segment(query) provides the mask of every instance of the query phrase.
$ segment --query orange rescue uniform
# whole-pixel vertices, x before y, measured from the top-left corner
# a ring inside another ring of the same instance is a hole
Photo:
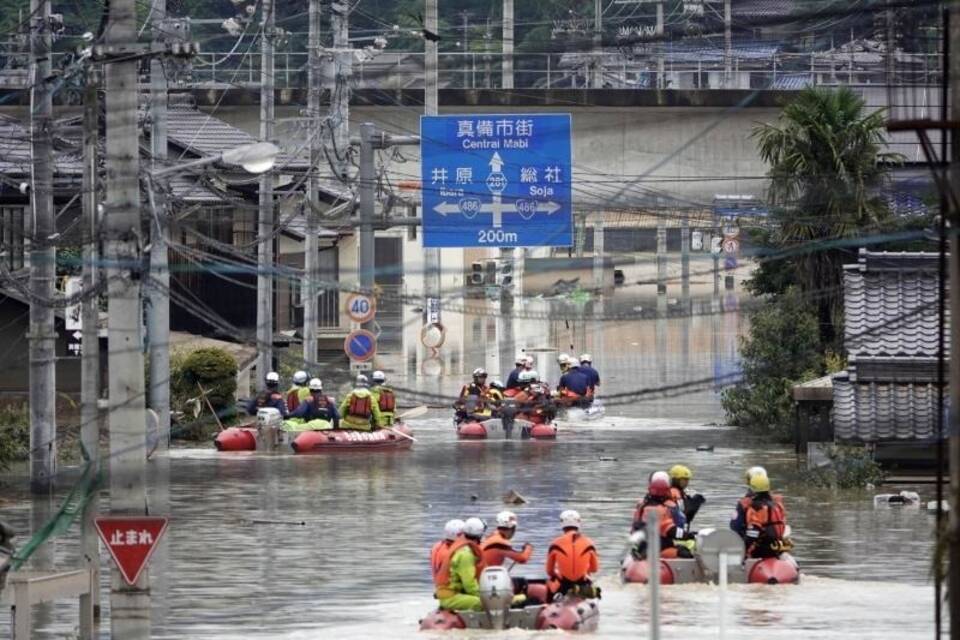
[[[483,554],[482,558],[484,566],[502,566],[505,560],[511,560],[516,563],[523,564],[529,561],[533,550],[529,545],[524,547],[522,551],[516,551],[512,546],[507,538],[502,535],[499,531],[496,531],[482,542],[481,547]]]
[[[575,530],[571,530],[556,538],[550,545],[545,565],[550,591],[554,592],[558,590],[563,582],[579,583],[588,580],[589,575],[595,573],[599,570],[599,559],[593,540]]]

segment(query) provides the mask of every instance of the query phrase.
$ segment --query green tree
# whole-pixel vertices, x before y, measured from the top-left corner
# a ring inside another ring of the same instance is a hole
[[[722,403],[729,423],[743,427],[760,435],[770,436],[785,441],[790,440],[792,415],[789,391],[792,384],[816,377],[822,368],[822,357],[819,350],[817,321],[808,304],[795,288],[789,288],[784,295],[750,313],[751,330],[749,335],[741,339],[741,350],[743,379],[740,384],[723,392]]]
[[[879,189],[887,177],[889,167],[902,161],[901,155],[884,151],[885,122],[882,111],[867,112],[864,101],[847,87],[834,90],[811,88],[803,91],[784,108],[776,124],[757,124],[753,132],[761,158],[770,165],[769,201],[777,210],[775,231],[768,237],[772,248],[786,257],[781,260],[765,262],[753,284],[756,293],[780,293],[764,290],[764,283],[796,284],[817,306],[820,341],[826,347],[839,348],[839,330],[842,320],[842,265],[850,253],[831,242],[885,229],[892,222]],[[795,270],[793,278],[783,277],[782,269]]]

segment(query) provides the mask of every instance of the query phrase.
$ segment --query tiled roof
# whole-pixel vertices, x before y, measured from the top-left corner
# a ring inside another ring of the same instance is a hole
[[[731,4],[731,15],[734,20],[741,19],[752,19],[789,16],[795,9],[795,0],[734,0]]]
[[[771,89],[778,90],[801,90],[813,84],[811,74],[807,73],[794,73],[786,74],[780,73],[774,80],[771,85]]]
[[[283,226],[284,233],[296,238],[301,239],[305,237],[307,224],[306,217],[302,215],[295,215],[290,218],[285,220]],[[325,227],[321,227],[318,233],[318,237],[323,238],[337,238],[340,234],[336,231]]]
[[[929,439],[935,436],[937,428],[937,387],[934,383],[916,384],[888,383],[853,383],[846,373],[835,375],[833,382],[834,394],[833,419],[836,438],[843,440],[856,440],[868,442],[883,440]]]
[[[909,356],[936,357],[938,352],[938,273],[936,269],[936,254],[922,253],[872,253],[861,251],[859,263],[846,266],[844,275],[845,311],[845,346],[850,356]]]
[[[25,176],[30,174],[31,167],[30,156],[31,151],[29,130],[19,122],[10,118],[0,116],[0,173],[15,176]],[[82,162],[78,154],[71,152],[55,151],[54,157],[55,175],[60,176],[78,176],[82,174]]]

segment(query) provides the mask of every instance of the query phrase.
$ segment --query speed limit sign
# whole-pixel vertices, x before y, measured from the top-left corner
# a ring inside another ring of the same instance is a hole
[[[349,317],[355,322],[362,323],[367,322],[373,319],[376,313],[376,304],[375,299],[370,295],[358,293],[349,295],[346,301],[346,310]]]

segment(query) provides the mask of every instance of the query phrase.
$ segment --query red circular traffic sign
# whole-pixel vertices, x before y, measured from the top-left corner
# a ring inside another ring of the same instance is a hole
[[[349,358],[356,362],[365,362],[371,360],[376,355],[376,336],[372,333],[362,329],[351,332],[344,340],[344,351]]]
[[[347,297],[346,304],[346,310],[348,315],[354,322],[363,323],[372,320],[376,314],[376,299],[371,295],[360,293],[353,293]]]
[[[728,238],[723,241],[722,247],[725,254],[734,254],[738,253],[740,247],[738,240],[732,238]]]

